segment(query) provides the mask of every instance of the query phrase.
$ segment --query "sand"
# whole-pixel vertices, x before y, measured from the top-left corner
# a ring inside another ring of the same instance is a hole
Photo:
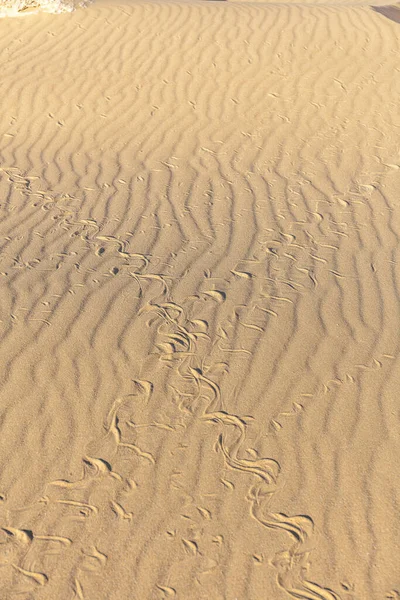
[[[338,3],[326,5],[229,2],[118,2],[103,0],[69,14],[36,14],[0,20],[1,111],[0,116],[0,407],[0,564],[2,600],[285,600],[395,600],[400,598],[399,525],[400,226],[400,115],[399,111],[400,31],[397,8]]]

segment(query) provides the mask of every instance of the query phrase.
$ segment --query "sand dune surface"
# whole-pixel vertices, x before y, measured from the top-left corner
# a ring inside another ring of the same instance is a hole
[[[0,186],[0,451],[0,597],[5,600],[286,600],[399,600],[399,480],[400,260],[400,118],[399,113],[400,33],[397,8],[350,4],[211,2],[117,2],[102,0],[68,14],[36,14],[0,20],[1,105]]]

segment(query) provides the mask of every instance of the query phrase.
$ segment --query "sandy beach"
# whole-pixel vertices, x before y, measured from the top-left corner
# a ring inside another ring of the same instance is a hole
[[[400,600],[400,499],[400,266],[400,7],[383,2],[281,3],[191,0],[154,2],[101,0],[67,14],[32,14],[0,19],[0,576],[0,600]]]

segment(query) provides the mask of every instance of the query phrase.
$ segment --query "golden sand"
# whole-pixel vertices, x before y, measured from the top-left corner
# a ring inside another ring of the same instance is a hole
[[[399,9],[340,3],[327,5],[230,2],[114,2],[105,0],[70,14],[0,19],[0,322],[1,600],[286,600],[384,600],[400,598],[399,559],[399,481],[400,235],[400,26],[394,17]]]

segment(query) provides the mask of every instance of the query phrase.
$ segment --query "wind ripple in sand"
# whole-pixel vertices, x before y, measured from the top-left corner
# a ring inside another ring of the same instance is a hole
[[[80,14],[7,21],[0,50],[6,110],[1,113],[1,233],[1,479],[4,552],[3,592],[52,600],[63,597],[120,599],[211,598],[216,600],[286,598],[362,600],[396,596],[399,585],[396,549],[400,481],[393,465],[398,452],[397,419],[399,296],[398,142],[396,112],[399,47],[396,25],[367,8],[246,5],[223,3],[140,3],[120,6],[96,5]]]

